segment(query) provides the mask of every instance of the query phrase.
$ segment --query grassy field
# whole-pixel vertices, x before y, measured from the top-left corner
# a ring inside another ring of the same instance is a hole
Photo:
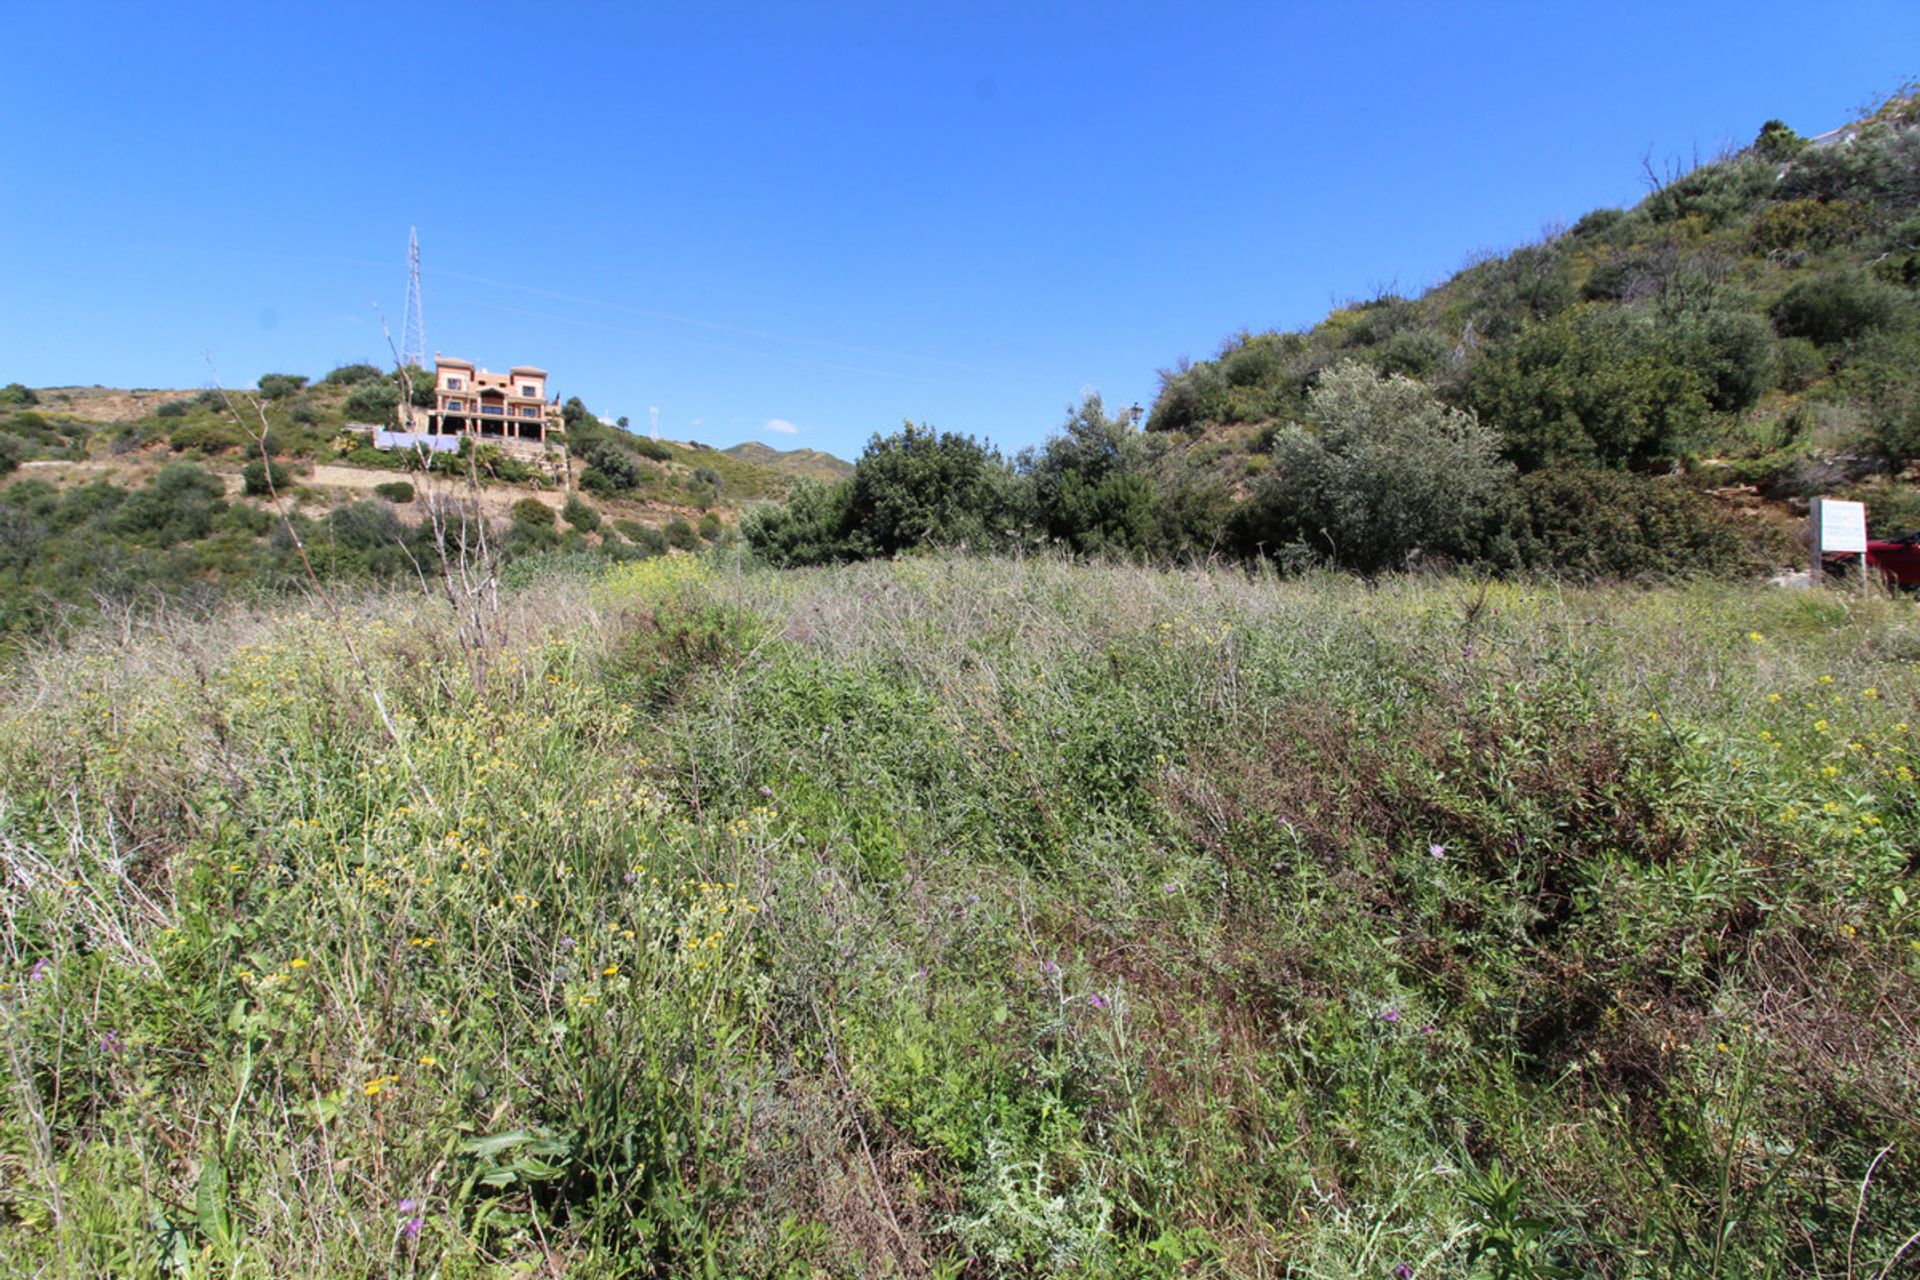
[[[0,838],[6,919],[0,969],[0,1254],[9,1273],[60,1276],[424,1275],[1823,1276],[1911,1275],[1920,1220],[1920,813],[1912,771],[1920,634],[1910,602],[1716,585],[1650,590],[1306,577],[934,557],[783,574],[679,556],[526,583],[467,641],[432,603],[398,593],[136,623],[18,663],[0,705]]]

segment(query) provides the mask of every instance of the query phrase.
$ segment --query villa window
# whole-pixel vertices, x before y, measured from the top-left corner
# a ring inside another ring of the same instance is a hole
[[[534,385],[530,384],[526,384],[521,387],[522,395],[530,397],[536,396],[538,393]]]
[[[461,399],[454,398],[447,401],[447,408],[451,411],[460,411],[463,407]]]
[[[457,377],[450,377],[447,381],[447,385],[450,390],[458,390],[462,389],[462,380]]]

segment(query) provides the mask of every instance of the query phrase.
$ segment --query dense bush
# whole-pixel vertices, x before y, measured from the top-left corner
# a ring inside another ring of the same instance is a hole
[[[252,446],[256,443],[247,431],[229,418],[216,418],[185,423],[169,430],[167,436],[169,447],[176,452],[194,452],[202,454],[215,454]]]
[[[225,487],[218,477],[189,462],[175,462],[162,467],[145,486],[121,496],[103,481],[86,487],[112,512],[105,522],[110,531],[144,547],[163,548],[207,536],[216,517],[226,510]]]
[[[408,481],[390,481],[375,485],[373,491],[376,495],[394,504],[405,504],[413,502],[416,496],[415,487]]]
[[[613,440],[590,440],[586,445],[576,448],[576,453],[588,470],[582,475],[581,484],[591,492],[614,493],[632,490],[640,482],[640,467],[628,451]]]
[[[568,495],[561,512],[562,517],[566,522],[582,532],[591,532],[600,526],[601,517],[598,511],[574,495]]]
[[[552,528],[556,522],[556,514],[553,508],[534,496],[517,499],[510,507],[510,520],[515,527]]]
[[[351,363],[335,368],[322,379],[323,384],[335,386],[352,386],[373,381],[384,377],[381,367],[368,363]]]
[[[662,531],[663,537],[668,546],[676,549],[690,551],[696,549],[699,544],[699,537],[692,524],[682,517],[676,516],[667,522]]]
[[[1483,421],[1498,425],[1509,457],[1527,470],[1562,461],[1642,468],[1671,456],[1685,435],[1699,426],[1710,411],[1710,386],[1698,373],[1679,362],[1651,326],[1633,316],[1581,308],[1529,328],[1482,356],[1472,374],[1468,399]]]
[[[888,555],[915,547],[969,545],[979,549],[997,543],[1018,511],[1010,471],[997,452],[974,438],[908,422],[891,436],[874,435],[856,465],[848,497],[851,536],[857,547],[871,554]]]
[[[39,400],[35,392],[22,384],[16,382],[0,387],[0,405],[12,407],[32,407],[38,404]]]
[[[1348,362],[1325,374],[1308,399],[1309,423],[1285,428],[1272,444],[1273,466],[1241,520],[1241,541],[1293,559],[1323,560],[1368,573],[1402,567],[1419,558],[1459,561],[1501,556],[1500,540],[1513,469],[1501,460],[1499,435],[1469,413],[1445,407],[1421,384],[1399,375],[1383,377],[1357,362]]]
[[[432,409],[437,405],[437,380],[435,371],[416,366],[407,366],[404,371],[407,385],[411,391],[410,403],[415,407]]]
[[[281,464],[257,458],[242,469],[243,491],[247,496],[269,496],[276,493],[283,493],[293,484],[294,478],[292,472]]]
[[[306,386],[308,378],[302,375],[278,374],[263,374],[258,381],[258,391],[269,400],[280,400],[291,396]]]
[[[1672,478],[1653,478],[1600,469],[1554,468],[1523,476],[1519,483],[1519,526],[1516,532],[1521,559],[1531,566],[1570,576],[1603,579],[1648,579],[1705,575],[1733,576],[1756,571],[1768,562],[1734,518]]]
[[[1668,322],[1662,335],[1676,361],[1700,376],[1709,406],[1720,413],[1740,413],[1753,406],[1775,383],[1778,373],[1775,334],[1764,319],[1749,312],[1716,308],[1703,311],[1686,311]]]
[[[1024,451],[1017,464],[1029,487],[1030,519],[1048,535],[1082,552],[1142,555],[1160,549],[1153,466],[1165,451],[1162,439],[1145,437],[1125,418],[1108,418],[1100,396],[1090,393],[1070,415],[1063,427],[1037,450]]]
[[[399,389],[391,380],[381,379],[358,382],[344,402],[343,408],[348,420],[368,422],[379,425],[391,422],[400,400]]]
[[[656,556],[665,554],[668,549],[666,540],[660,529],[623,518],[613,521],[614,528],[643,555]]]
[[[828,484],[803,478],[794,483],[783,504],[765,503],[752,507],[742,516],[740,528],[749,546],[762,559],[778,568],[829,563],[852,558],[854,552],[849,544],[851,483]]]
[[[1898,290],[1860,271],[1832,271],[1798,281],[1779,299],[1772,312],[1776,328],[1784,337],[1803,337],[1822,345],[1841,344],[1891,322],[1907,301]]]

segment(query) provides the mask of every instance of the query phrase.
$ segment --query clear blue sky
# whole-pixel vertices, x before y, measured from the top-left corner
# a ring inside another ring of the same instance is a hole
[[[1920,70],[1920,4],[1128,4],[286,5],[0,2],[6,178],[0,185],[0,381],[170,387],[228,383],[388,356],[373,304],[399,332],[408,226],[422,235],[427,346],[495,367],[536,362],[605,417],[660,411],[663,434],[724,445],[750,438],[856,455],[866,437],[909,418],[1019,446],[1045,436],[1084,389],[1150,405],[1157,367],[1209,354],[1235,329],[1308,326],[1334,302],[1392,287],[1411,293],[1448,275],[1474,250],[1511,246],[1595,207],[1637,200],[1642,156],[1689,157],[1748,141],[1769,116],[1817,133]]]

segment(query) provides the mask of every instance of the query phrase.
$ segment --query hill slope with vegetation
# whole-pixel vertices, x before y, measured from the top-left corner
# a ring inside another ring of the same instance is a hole
[[[852,473],[853,465],[831,454],[808,448],[778,450],[758,441],[748,441],[727,448],[724,452],[748,462],[795,477],[829,481],[847,478]]]
[[[429,507],[457,504],[460,529],[482,520],[505,562],[555,551],[629,560],[729,539],[741,508],[785,493],[797,471],[830,469],[831,457],[800,450],[769,465],[697,444],[647,440],[601,422],[576,398],[565,405],[559,452],[544,463],[513,457],[486,443],[434,461],[403,449],[376,450],[356,425],[388,426],[409,384],[417,402],[431,399],[429,376],[415,369],[405,380],[360,362],[341,366],[317,381],[288,373],[262,376],[258,387],[233,393],[84,387],[0,389],[0,649],[62,633],[100,613],[148,608],[168,599],[197,606],[232,594],[284,591],[308,580],[310,568],[324,581],[411,580],[437,558]]]
[[[1790,518],[1816,493],[1863,498],[1876,536],[1920,531],[1920,499],[1909,472],[1920,447],[1920,105],[1904,94],[1817,145],[1770,121],[1750,147],[1692,171],[1655,177],[1649,196],[1631,210],[1597,210],[1539,243],[1484,258],[1417,298],[1385,295],[1340,308],[1306,332],[1237,333],[1211,359],[1167,369],[1143,432],[1089,400],[1044,447],[1007,459],[967,439],[921,429],[874,440],[858,474],[837,488],[806,492],[749,532],[778,563],[845,559],[926,541],[1052,541],[1080,551],[1164,556],[1221,553],[1376,571],[1426,563],[1609,576],[1744,571],[1791,557]]]

